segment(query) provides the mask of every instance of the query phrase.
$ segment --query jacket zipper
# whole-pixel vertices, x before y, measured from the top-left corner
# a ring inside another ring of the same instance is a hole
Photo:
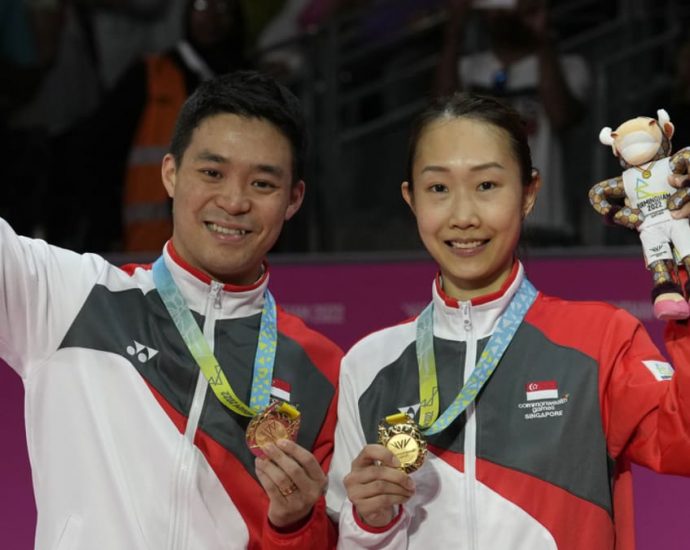
[[[197,381],[184,435],[180,443],[177,455],[171,506],[171,521],[167,547],[171,550],[185,550],[190,547],[188,543],[189,533],[189,498],[198,463],[198,456],[194,444],[194,440],[208,388],[208,382],[202,371],[199,369]],[[213,280],[207,300],[203,330],[203,334],[212,351],[215,347],[214,343],[215,312],[221,308],[221,292],[224,285]]]
[[[466,522],[468,533],[468,550],[475,550],[477,546],[476,501],[476,420],[474,403],[470,403],[465,411],[466,417],[464,447],[464,462],[465,466],[466,490],[465,498]],[[472,325],[470,302],[464,302],[461,307],[463,323],[466,339],[466,353],[463,374],[463,384],[467,382],[476,364],[477,344]]]

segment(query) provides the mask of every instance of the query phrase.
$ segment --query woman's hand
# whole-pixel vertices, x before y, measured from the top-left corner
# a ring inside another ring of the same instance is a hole
[[[360,517],[364,522],[373,527],[382,527],[391,522],[395,515],[395,508],[408,500],[414,493],[414,482],[406,473],[399,469],[400,463],[393,453],[381,445],[371,445],[365,446],[352,463],[351,472],[344,478],[344,483],[349,499],[353,504]]]

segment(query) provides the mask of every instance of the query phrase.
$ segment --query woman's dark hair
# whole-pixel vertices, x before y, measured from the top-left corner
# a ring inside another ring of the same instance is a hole
[[[300,102],[294,94],[271,77],[255,71],[236,71],[201,83],[183,105],[176,123],[169,151],[179,165],[191,140],[192,133],[206,119],[218,114],[232,114],[247,118],[253,118],[266,121],[274,125],[289,141],[292,151],[292,179],[293,183],[303,178],[307,141],[306,127]]]
[[[524,186],[529,185],[532,180],[532,162],[524,122],[514,109],[492,97],[462,92],[458,92],[451,95],[437,98],[417,117],[413,124],[409,143],[407,165],[407,181],[413,186],[412,170],[418,144],[421,135],[427,126],[438,120],[444,119],[465,118],[481,121],[502,129],[509,135],[511,145],[520,169],[521,180]]]

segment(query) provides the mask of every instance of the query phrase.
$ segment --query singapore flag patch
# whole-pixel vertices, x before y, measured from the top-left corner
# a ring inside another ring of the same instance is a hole
[[[647,368],[658,381],[664,381],[671,380],[673,376],[674,372],[673,368],[669,363],[660,361],[650,360],[645,360],[647,361],[642,361],[643,365]]]
[[[291,390],[291,386],[288,382],[281,380],[277,379],[273,379],[272,384],[271,392],[271,396],[288,403],[290,402]]]
[[[525,384],[526,400],[531,401],[546,399],[558,399],[559,396],[557,382],[555,381],[538,381]]]

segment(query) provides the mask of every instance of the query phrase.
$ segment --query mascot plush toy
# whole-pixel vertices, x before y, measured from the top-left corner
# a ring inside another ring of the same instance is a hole
[[[674,176],[687,175],[690,162],[690,147],[686,147],[671,156],[671,138],[675,129],[664,109],[657,111],[658,120],[646,117],[637,117],[626,121],[613,131],[607,127],[602,129],[599,136],[601,143],[612,146],[613,154],[619,158],[624,171],[620,176],[597,183],[589,192],[589,199],[595,210],[612,222],[638,231],[643,248],[646,264],[655,279],[652,294],[655,316],[660,319],[685,319],[690,317],[690,308],[676,276],[676,260],[674,256],[674,249],[685,270],[690,274],[690,225],[687,219],[674,220],[669,211],[678,209],[690,200],[690,188],[675,188],[669,182]],[[690,281],[685,284],[685,294],[690,296]]]

